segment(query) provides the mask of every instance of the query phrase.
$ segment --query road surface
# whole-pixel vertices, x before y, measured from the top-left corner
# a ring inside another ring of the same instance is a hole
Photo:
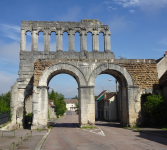
[[[104,124],[100,123],[97,122],[97,128],[91,129],[81,129],[76,127],[78,123],[78,115],[75,114],[75,112],[67,112],[67,114],[64,119],[62,119],[59,123],[55,124],[49,135],[41,148],[41,150],[167,150],[167,138],[160,137],[148,134],[133,131],[117,127],[113,124],[113,125]]]

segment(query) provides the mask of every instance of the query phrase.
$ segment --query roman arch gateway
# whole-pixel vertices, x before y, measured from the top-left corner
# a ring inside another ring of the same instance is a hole
[[[43,21],[21,21],[20,61],[19,72],[18,71],[19,77],[11,89],[11,105],[13,110],[12,123],[18,123],[21,128],[24,124],[24,100],[27,95],[32,95],[33,99],[32,105],[33,113],[32,129],[39,128],[47,128],[48,114],[48,82],[57,74],[65,73],[74,77],[78,84],[79,108],[79,121],[80,125],[91,125],[95,123],[95,105],[94,90],[96,77],[100,74],[109,74],[115,77],[119,84],[120,112],[121,116],[120,119],[123,126],[132,125],[140,122],[141,100],[141,95],[144,93],[148,93],[159,90],[158,85],[157,67],[154,59],[115,59],[114,53],[111,52],[110,37],[110,30],[108,25],[105,25],[97,20],[91,19],[84,19],[79,22],[65,22]],[[38,51],[38,32],[44,32],[44,51]],[[55,51],[50,51],[50,38],[51,32],[56,32],[56,47]],[[68,32],[68,47],[69,51],[63,51],[62,46],[62,37],[64,32]],[[26,34],[29,30],[32,36],[31,51],[26,51]],[[92,33],[92,42],[93,47],[91,52],[87,52],[87,34],[88,32]],[[80,35],[80,52],[75,51],[75,46],[74,36],[77,31]],[[100,32],[104,34],[104,52],[99,52],[99,40],[98,36]],[[18,115],[18,112],[23,112],[23,114]]]

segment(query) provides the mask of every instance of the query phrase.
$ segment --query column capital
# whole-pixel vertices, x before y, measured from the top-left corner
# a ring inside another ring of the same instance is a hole
[[[39,89],[44,88],[49,89],[49,87],[47,86],[37,86],[37,88],[41,88]]]
[[[96,86],[82,86],[78,87],[78,89],[83,88],[94,88]]]

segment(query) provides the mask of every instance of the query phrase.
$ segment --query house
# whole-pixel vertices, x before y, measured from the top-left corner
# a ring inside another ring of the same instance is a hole
[[[75,104],[76,103],[78,103],[78,100],[76,99],[65,99],[64,102],[65,100],[67,110],[69,110],[73,111],[77,110],[77,108]]]
[[[114,121],[118,120],[118,112],[117,114],[118,110],[117,101],[116,92],[111,92],[107,90],[106,90],[102,92],[97,96],[96,100],[97,106],[98,116],[97,114],[98,118],[99,119],[103,119],[109,121]]]
[[[159,83],[162,93],[164,100],[166,100],[167,96],[167,50],[164,56],[165,57],[159,58],[161,59],[156,60],[157,64],[157,69],[159,81]]]

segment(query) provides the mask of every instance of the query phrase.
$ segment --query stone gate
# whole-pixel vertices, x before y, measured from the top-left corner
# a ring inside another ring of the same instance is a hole
[[[141,99],[141,95],[145,93],[151,93],[159,90],[157,68],[156,63],[154,59],[115,59],[114,53],[110,50],[110,30],[108,25],[105,25],[97,20],[91,19],[84,19],[79,22],[60,22],[38,21],[22,21],[21,26],[20,58],[19,77],[11,90],[11,105],[13,108],[13,114],[12,123],[18,123],[21,128],[24,124],[24,115],[17,117],[17,109],[22,110],[24,114],[24,100],[27,95],[33,95],[33,100],[32,104],[33,112],[33,118],[32,129],[39,128],[47,128],[48,116],[48,85],[53,76],[63,73],[68,74],[75,78],[78,84],[79,110],[79,122],[81,126],[95,123],[95,105],[94,90],[96,77],[101,74],[109,74],[115,77],[119,84],[120,99],[121,103],[120,104],[121,122],[124,126],[136,124],[136,123],[140,122]],[[44,32],[44,51],[38,51],[38,32]],[[56,51],[50,51],[50,38],[51,32],[56,32]],[[68,32],[68,47],[69,51],[63,51],[62,46],[62,36],[64,32]],[[32,35],[32,40],[31,51],[26,51],[26,32],[30,31]],[[93,48],[92,52],[87,52],[87,34],[88,32],[92,33]],[[75,43],[74,38],[76,32],[80,33],[80,52],[76,52],[74,47]],[[104,52],[99,52],[99,40],[98,36],[100,32],[104,34]]]

